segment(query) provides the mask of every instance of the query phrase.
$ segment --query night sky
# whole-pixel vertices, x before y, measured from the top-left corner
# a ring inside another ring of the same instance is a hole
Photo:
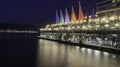
[[[77,16],[78,8],[78,2],[79,0],[2,0],[0,2],[0,23],[12,23],[25,24],[23,23],[28,24],[33,24],[42,26],[43,25],[50,23],[54,23],[55,21],[55,11],[61,9],[63,10],[63,14],[66,6],[67,7],[70,14],[71,9],[71,5],[73,5],[75,9],[76,14]],[[86,9],[89,14],[91,13],[94,8],[95,10],[95,0],[80,0],[81,2],[82,3],[82,7],[84,7],[84,11],[85,13]]]

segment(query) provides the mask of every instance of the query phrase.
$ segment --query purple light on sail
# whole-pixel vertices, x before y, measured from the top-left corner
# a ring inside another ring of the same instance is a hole
[[[57,9],[56,11],[56,24],[60,23],[59,22],[59,17]]]
[[[69,15],[66,7],[65,10],[65,24],[68,24],[70,22]]]
[[[95,10],[93,8],[92,17],[93,18],[95,18]]]

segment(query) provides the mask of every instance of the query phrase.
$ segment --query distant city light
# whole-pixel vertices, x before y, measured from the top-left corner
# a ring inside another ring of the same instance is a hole
[[[105,27],[109,27],[109,25],[107,24],[105,24]]]

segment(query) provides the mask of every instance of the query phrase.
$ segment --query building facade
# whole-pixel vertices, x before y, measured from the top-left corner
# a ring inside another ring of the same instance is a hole
[[[96,14],[98,15],[98,19],[100,24],[106,24],[107,25],[109,29],[120,29],[119,24],[120,26],[120,0],[103,0],[105,1],[101,1],[97,3],[96,4],[96,10],[97,10]]]
[[[102,0],[96,3],[96,8],[97,12],[107,10],[115,8],[119,8],[120,6],[120,0]]]

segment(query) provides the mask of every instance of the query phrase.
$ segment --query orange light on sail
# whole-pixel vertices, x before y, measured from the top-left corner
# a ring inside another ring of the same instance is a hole
[[[79,3],[79,15],[78,19],[79,23],[80,21],[84,21],[84,15],[81,7],[80,0]]]
[[[76,17],[75,12],[73,6],[72,7],[71,18],[71,23],[76,23]]]

